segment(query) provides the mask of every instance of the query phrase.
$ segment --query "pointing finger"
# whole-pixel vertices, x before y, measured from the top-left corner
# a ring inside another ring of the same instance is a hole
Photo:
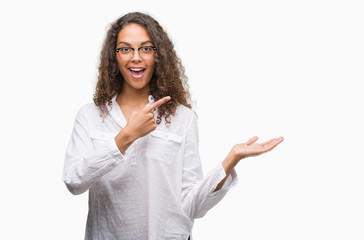
[[[171,98],[172,97],[169,96],[165,97],[161,99],[160,99],[154,103],[146,107],[147,112],[148,111],[151,111],[156,108],[163,104],[171,99]]]

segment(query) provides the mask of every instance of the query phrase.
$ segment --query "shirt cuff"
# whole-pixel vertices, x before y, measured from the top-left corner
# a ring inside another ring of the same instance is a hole
[[[205,181],[210,182],[208,191],[204,198],[200,204],[200,208],[198,212],[194,218],[198,218],[202,217],[214,206],[224,198],[230,188],[237,184],[238,180],[237,175],[234,169],[231,172],[221,189],[216,191],[215,190],[217,186],[226,176],[225,171],[221,163],[211,171],[209,175],[205,179]]]
[[[112,159],[115,159],[115,165],[119,165],[121,162],[127,160],[127,156],[124,154],[122,154],[118,148],[114,139],[110,140],[109,139],[108,148],[109,152],[112,157]]]
[[[212,195],[219,195],[219,193],[226,192],[238,183],[238,177],[234,167],[221,189],[217,191],[212,193]],[[217,176],[216,186],[214,186],[214,190],[215,190],[217,185],[226,177],[226,173],[225,170],[222,165],[222,161],[216,168]]]

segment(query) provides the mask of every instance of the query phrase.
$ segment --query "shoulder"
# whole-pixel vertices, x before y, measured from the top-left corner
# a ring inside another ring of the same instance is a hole
[[[86,119],[100,117],[101,112],[99,107],[97,106],[92,102],[90,103],[88,103],[80,107],[80,108],[76,116],[76,118],[88,118]]]
[[[175,115],[171,116],[171,120],[172,126],[178,126],[178,128],[183,128],[187,129],[190,125],[196,122],[197,122],[197,116],[194,110],[187,107],[183,105],[179,104],[176,109]]]
[[[176,109],[176,112],[175,117],[180,118],[184,119],[182,120],[188,120],[186,119],[192,120],[190,119],[196,118],[196,115],[195,111],[183,105],[179,104]]]

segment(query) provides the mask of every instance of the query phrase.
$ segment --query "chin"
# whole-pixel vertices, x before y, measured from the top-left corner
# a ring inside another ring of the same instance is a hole
[[[136,84],[132,84],[131,87],[137,90],[141,90],[144,89],[149,86],[149,81],[148,83]]]

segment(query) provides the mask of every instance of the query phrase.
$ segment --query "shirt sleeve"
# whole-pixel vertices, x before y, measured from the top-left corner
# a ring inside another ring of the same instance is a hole
[[[72,134],[66,150],[63,174],[63,180],[70,192],[74,194],[80,194],[86,191],[103,176],[115,167],[126,160],[126,156],[121,154],[115,142],[114,138],[105,139],[105,144],[103,148],[96,151],[95,150],[92,143],[87,118],[87,111],[86,107],[81,108],[76,117]]]
[[[231,187],[237,184],[238,178],[234,168],[221,189],[215,192],[214,191],[219,183],[227,176],[221,162],[203,178],[200,158],[198,148],[198,135],[197,120],[194,115],[190,123],[186,137],[186,142],[182,178],[182,197],[184,212],[192,219],[201,218],[214,206],[221,201]]]

